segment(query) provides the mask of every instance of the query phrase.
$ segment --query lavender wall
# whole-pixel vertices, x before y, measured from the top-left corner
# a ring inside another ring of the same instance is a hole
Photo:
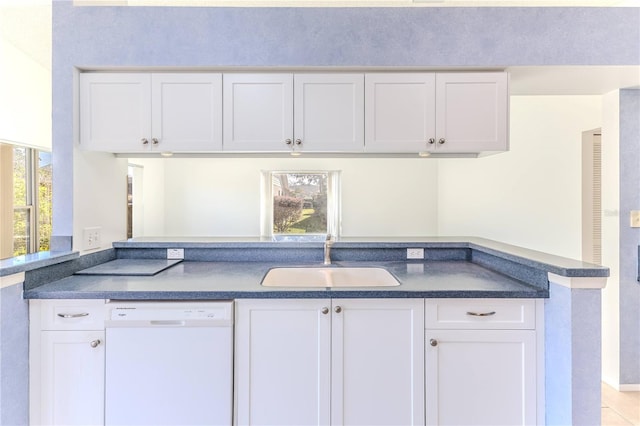
[[[640,90],[621,90],[619,98],[620,130],[620,248],[619,296],[620,304],[619,308],[620,334],[620,385],[640,385],[640,284],[637,280],[638,274],[638,247],[640,243],[640,228],[629,228],[629,211],[640,209]]]
[[[29,333],[28,302],[22,299],[22,284],[15,284],[0,289],[0,425],[26,425],[28,421],[28,344]]]
[[[523,65],[640,65],[640,8],[272,8],[74,7],[70,1],[56,1],[53,5],[53,119],[54,179],[54,241],[70,245],[72,233],[73,178],[70,166],[73,160],[73,67],[136,66],[282,66],[293,67],[316,66],[496,67]]]

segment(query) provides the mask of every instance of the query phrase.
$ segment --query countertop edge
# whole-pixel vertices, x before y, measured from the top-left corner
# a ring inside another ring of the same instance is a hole
[[[16,257],[0,260],[0,276],[7,276],[22,272],[26,272],[62,263],[79,258],[80,256],[79,252],[49,252],[47,251],[18,256]]]
[[[467,291],[463,290],[455,291],[438,290],[430,291],[396,291],[392,292],[375,290],[367,291],[300,291],[296,292],[286,291],[255,292],[249,291],[207,291],[203,292],[177,291],[150,291],[146,292],[116,291],[99,291],[93,292],[65,291],[41,293],[36,290],[25,291],[24,299],[98,299],[121,300],[142,300],[146,301],[159,300],[170,300],[174,301],[187,300],[223,300],[246,299],[330,299],[347,298],[351,299],[366,298],[404,299],[409,298],[549,298],[549,291],[540,289],[534,291],[530,290],[514,291]]]

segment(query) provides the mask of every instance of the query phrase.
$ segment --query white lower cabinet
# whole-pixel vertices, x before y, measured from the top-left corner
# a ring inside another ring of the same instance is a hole
[[[42,375],[41,380],[41,424],[54,425],[98,425],[103,424],[104,402],[104,345],[100,344],[104,339],[104,331],[46,331],[41,334]]]
[[[423,299],[316,299],[310,300],[238,300],[236,314],[235,390],[236,394],[236,424],[241,425],[404,425],[418,425],[424,423],[424,378]]]
[[[544,423],[543,394],[542,302],[529,299],[241,299],[236,301],[234,371],[234,423],[238,425],[420,425],[534,425]],[[104,425],[105,402],[105,363],[104,300],[31,300],[30,308],[30,425]]]
[[[535,300],[457,299],[445,300],[427,299],[425,308],[426,316],[425,374],[426,380],[426,425],[531,425],[542,424],[543,420],[537,421],[537,337],[535,327]]]
[[[105,360],[103,318],[104,301],[34,300],[30,302],[30,425],[101,425],[104,421],[104,370]]]

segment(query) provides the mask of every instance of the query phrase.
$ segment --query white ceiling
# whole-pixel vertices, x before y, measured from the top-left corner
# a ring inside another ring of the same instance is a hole
[[[52,20],[52,14],[51,1],[39,0],[0,0],[0,36],[46,69],[51,70]]]
[[[252,7],[290,6],[301,7],[370,7],[380,6],[409,7],[427,7],[431,6],[442,7],[544,7],[567,6],[586,6],[623,7],[640,6],[640,0],[507,0],[73,0],[74,4],[90,6],[97,5],[138,6],[191,6],[210,7],[229,6]]]
[[[599,95],[621,88],[640,88],[640,64],[633,66],[550,66],[541,67],[535,66],[513,67],[506,68],[511,74],[511,93],[515,95]],[[51,70],[51,2],[46,0],[0,0],[0,36],[22,51],[46,69]],[[157,3],[176,4],[178,0],[152,0]],[[215,3],[208,0],[197,2],[184,0],[179,2],[183,5],[189,3]],[[517,0],[499,0],[500,3],[512,3]],[[463,3],[456,0],[447,0],[448,3]],[[478,4],[496,3],[478,0]],[[608,0],[599,0],[599,3],[612,3]],[[556,1],[553,3],[567,3],[567,1]],[[632,0],[639,4],[640,0]],[[90,0],[95,4],[97,0]],[[539,2],[526,2],[530,4]]]
[[[506,68],[510,73],[510,87],[512,95],[601,95],[622,88],[640,88],[640,65],[634,66],[576,66],[512,67]]]

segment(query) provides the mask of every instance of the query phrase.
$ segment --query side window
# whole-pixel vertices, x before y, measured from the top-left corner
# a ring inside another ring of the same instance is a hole
[[[263,237],[271,237],[277,241],[297,240],[318,241],[324,240],[326,234],[337,235],[339,231],[340,208],[339,203],[339,181],[340,173],[336,171],[265,171],[263,175],[262,232]]]
[[[0,175],[0,223],[1,227],[0,238],[0,258],[7,258],[40,251],[49,251],[50,245],[52,211],[51,207],[52,193],[52,176],[51,157],[50,153],[30,148],[5,144],[0,144],[0,167],[3,171]]]

